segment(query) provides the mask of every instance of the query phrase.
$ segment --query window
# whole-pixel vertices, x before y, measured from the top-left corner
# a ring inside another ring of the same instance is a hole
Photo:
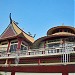
[[[23,45],[21,45],[21,50],[27,50],[27,47]]]
[[[17,45],[18,44],[12,44],[10,47],[10,52],[15,51],[16,51]]]
[[[0,50],[2,50],[7,51],[8,43],[9,42],[1,42],[0,46]]]
[[[10,52],[12,52],[16,51],[18,42],[17,40],[12,40],[11,43],[10,48]]]
[[[59,43],[56,43],[52,44],[48,44],[48,47],[59,47],[60,44]]]
[[[21,50],[27,50],[28,48],[27,44],[22,42],[21,46]]]
[[[53,45],[52,44],[48,44],[48,47],[53,47]]]
[[[53,53],[53,50],[51,50],[51,53]]]

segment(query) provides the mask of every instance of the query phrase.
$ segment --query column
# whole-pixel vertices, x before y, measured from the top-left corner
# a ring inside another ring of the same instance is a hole
[[[46,48],[46,40],[44,43],[44,48]]]
[[[63,72],[62,75],[68,75],[68,72]]]
[[[21,48],[22,39],[21,38],[17,38],[18,40],[18,42],[16,52],[18,55],[19,57]]]
[[[62,55],[63,59],[63,64],[65,60],[64,59],[65,56],[63,52],[63,57]]]
[[[38,65],[40,65],[40,58],[38,61]]]
[[[10,47],[10,43],[12,42],[8,41],[8,45],[7,52],[8,54]]]
[[[13,71],[12,70],[11,75],[15,75],[15,72]]]
[[[9,54],[10,44],[11,43],[8,39],[8,43],[7,52],[8,58],[10,54],[10,52]],[[9,63],[8,59],[6,59],[5,65],[6,67]]]
[[[18,41],[17,50],[20,50],[21,48],[22,39],[20,38],[18,38]]]
[[[69,59],[68,59],[70,63],[70,53],[69,55]]]
[[[43,54],[45,54],[46,42],[45,40],[44,45],[44,49],[42,53]]]

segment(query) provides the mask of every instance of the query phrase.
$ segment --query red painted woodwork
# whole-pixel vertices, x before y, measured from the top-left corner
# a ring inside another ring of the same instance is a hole
[[[21,49],[21,47],[22,39],[20,38],[18,38],[18,42],[17,49]]]
[[[15,71],[13,71],[12,70],[11,75],[15,75]]]
[[[2,35],[1,37],[2,39],[5,38],[10,37],[15,35],[15,33],[12,27],[11,26],[7,29],[6,30]]]
[[[0,71],[14,72],[27,72],[30,73],[28,72],[39,73],[63,73],[63,75],[67,75],[67,73],[75,73],[75,65],[62,65],[48,66],[39,65],[37,66],[21,66],[7,67],[0,67]]]
[[[0,59],[0,64],[5,64],[6,59]]]
[[[68,75],[68,73],[67,72],[63,72],[62,75]]]
[[[38,63],[40,58],[40,63],[48,63],[52,62],[50,63],[55,62],[61,62],[61,56],[55,56],[57,57],[53,56],[49,56],[45,57],[44,56],[40,57],[30,57],[24,58],[20,58],[19,62],[20,64],[31,63]],[[14,64],[15,63],[15,59],[8,59],[8,61],[10,64]],[[0,64],[4,64],[6,60],[2,59],[0,59],[1,63],[0,61]],[[75,61],[74,58],[75,60],[75,56],[72,56],[70,61],[73,62]]]
[[[38,65],[40,65],[40,58],[38,61]]]
[[[7,52],[9,52],[10,45],[10,41],[8,41],[8,45]]]
[[[39,62],[39,58],[41,63],[45,63],[50,62],[57,61],[61,62],[61,56],[55,56],[57,57],[53,56],[49,56],[45,57],[44,56],[40,57],[35,57],[25,58],[21,58],[19,63],[38,63]]]
[[[46,42],[44,42],[44,48],[46,48]]]

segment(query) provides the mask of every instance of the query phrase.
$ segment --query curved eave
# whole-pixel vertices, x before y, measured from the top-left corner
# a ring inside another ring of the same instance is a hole
[[[36,46],[38,46],[41,42],[46,40],[49,39],[57,38],[62,37],[60,38],[67,37],[75,37],[75,35],[71,34],[73,35],[63,34],[65,35],[60,34],[62,35],[50,35],[42,37],[38,39],[34,42],[33,47]]]
[[[17,36],[23,38],[24,40],[31,44],[34,42],[30,41],[27,37],[25,37],[23,33],[21,33]]]
[[[65,28],[73,30],[75,34],[75,28],[70,26],[56,26],[58,27],[54,27],[50,29],[47,31],[47,35],[53,34],[51,33],[56,29]]]
[[[15,36],[6,37],[4,38],[0,38],[0,41],[9,40],[17,37],[19,35],[15,35]]]
[[[13,36],[2,38],[0,38],[0,41],[10,40],[18,37],[22,38],[28,42],[28,43],[32,44],[32,42],[26,38],[23,34],[24,33],[21,33]]]
[[[34,38],[29,35],[17,26],[17,25],[13,20],[12,24],[14,29],[16,33],[21,35],[23,36],[21,37],[24,37],[32,43],[34,42]],[[22,33],[23,34],[21,34],[21,33]]]

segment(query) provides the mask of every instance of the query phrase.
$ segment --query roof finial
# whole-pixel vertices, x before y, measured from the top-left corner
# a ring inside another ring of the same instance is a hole
[[[62,23],[62,26],[64,26],[64,23]]]
[[[10,20],[10,25],[12,23],[11,12],[9,16]]]

